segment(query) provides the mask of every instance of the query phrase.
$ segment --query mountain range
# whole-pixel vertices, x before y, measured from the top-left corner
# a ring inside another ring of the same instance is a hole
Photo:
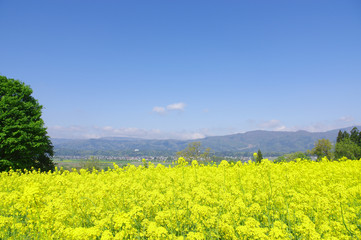
[[[350,131],[353,127],[338,129],[322,132],[318,132],[298,131],[294,132],[288,131],[269,131],[259,130],[223,136],[212,136],[200,139],[192,140],[176,140],[172,139],[166,140],[154,140],[134,138],[112,137],[93,139],[52,139],[56,156],[77,156],[96,155],[111,156],[140,155],[171,155],[187,147],[188,143],[197,141],[201,143],[202,148],[211,148],[212,152],[216,153],[248,153],[257,151],[259,148],[264,153],[281,154],[312,149],[316,141],[323,138],[328,139],[332,142],[336,141],[337,135],[339,130],[345,131]],[[358,129],[361,129],[359,125]]]

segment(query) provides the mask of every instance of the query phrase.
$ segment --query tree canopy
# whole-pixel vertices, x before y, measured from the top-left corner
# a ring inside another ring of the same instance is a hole
[[[343,133],[340,129],[336,142],[335,149],[335,157],[337,158],[346,157],[349,159],[360,159],[361,157],[361,132],[355,127],[350,131],[350,135],[349,133],[345,131]]]
[[[283,155],[274,160],[275,163],[284,162],[288,162],[295,161],[297,159],[302,159],[311,160],[310,156],[303,152],[299,151],[297,152],[286,154]]]
[[[311,154],[315,155],[317,156],[317,160],[319,161],[325,156],[329,159],[333,158],[332,157],[332,143],[327,139],[319,139],[315,144],[314,148],[311,150]]]
[[[0,76],[0,171],[8,170],[11,167],[15,169],[28,169],[32,168],[44,170],[51,170],[55,167],[51,159],[53,155],[53,147],[50,139],[47,135],[47,131],[42,120],[41,115],[42,106],[38,102],[32,95],[32,88],[17,80],[9,79],[4,76]]]
[[[259,149],[256,155],[255,154],[256,160],[255,158],[256,162],[257,163],[261,163],[263,158],[261,150]]]
[[[195,160],[207,162],[210,161],[210,153],[211,149],[209,148],[205,149],[202,153],[201,144],[200,142],[192,142],[188,144],[188,146],[184,150],[177,152],[177,157],[183,157],[186,161],[191,162],[189,161]]]

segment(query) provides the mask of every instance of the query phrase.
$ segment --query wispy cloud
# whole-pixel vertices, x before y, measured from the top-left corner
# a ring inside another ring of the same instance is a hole
[[[156,113],[162,114],[165,113],[166,109],[163,107],[155,106],[152,111]]]
[[[304,130],[312,132],[321,132],[353,126],[361,125],[361,122],[353,120],[352,117],[345,118],[341,117],[342,118],[331,120],[311,123],[303,125],[299,125],[287,126],[280,120],[275,119],[262,121],[250,120],[248,121],[249,127],[246,129],[242,129],[232,127],[218,128],[203,128],[192,130],[176,130],[166,131],[158,129],[146,129],[131,127],[118,128],[110,126],[52,126],[48,127],[48,132],[51,137],[56,138],[78,138],[83,139],[90,138],[113,137],[126,137],[150,139],[199,139],[208,136],[215,136],[232,134],[254,130],[289,131],[293,131]]]
[[[339,119],[335,121],[330,121],[318,122],[311,124],[301,129],[303,129],[312,132],[320,132],[332,130],[336,129],[340,129],[358,125],[361,125],[361,123],[360,122],[350,121],[342,121]]]
[[[361,123],[360,122],[355,120],[352,116],[344,116],[337,119],[332,120],[328,120],[315,122],[311,122],[307,124],[301,125],[287,126],[283,124],[280,120],[275,120],[265,121],[259,124],[258,125],[259,128],[264,129],[278,131],[292,131],[305,130],[311,132],[322,132],[337,129],[345,128],[347,127],[361,125]]]
[[[167,105],[166,109],[167,107],[167,110],[175,110],[184,111],[185,105],[183,102],[179,102],[181,103],[176,103],[168,105]]]
[[[285,125],[284,126],[280,120],[272,119],[273,120],[265,121],[262,122],[257,126],[261,129],[267,130],[280,131],[285,130],[287,129]]]
[[[180,103],[175,103],[167,105],[166,107],[158,106],[153,107],[153,109],[152,111],[158,114],[164,114],[170,111],[184,111],[186,104],[182,102],[178,102]]]
[[[351,116],[344,116],[338,119],[338,120],[342,122],[348,122],[346,123],[354,121],[354,118]]]
[[[113,137],[128,137],[132,138],[155,139],[181,139],[183,140],[204,138],[206,135],[206,130],[190,131],[183,130],[181,131],[162,131],[158,129],[152,129],[130,128],[115,128],[110,126],[100,127],[95,126],[91,127],[71,126],[67,127],[61,126],[53,126],[48,128],[49,135],[53,138],[65,138],[86,139],[90,138]]]
[[[99,136],[98,135],[94,129],[82,126],[70,126],[64,127],[66,126],[51,126],[47,128],[47,130],[49,135],[54,138],[68,138],[75,139],[82,138],[80,139],[87,138],[96,138]]]
[[[259,130],[282,131],[296,131],[303,130],[311,132],[322,132],[337,129],[345,128],[347,127],[361,125],[361,123],[357,121],[351,116],[345,116],[337,119],[332,120],[328,120],[316,122],[309,122],[308,124],[298,125],[292,125],[290,126],[285,124],[280,120],[275,119],[262,121],[254,120],[248,120],[247,125],[249,126],[249,130]]]

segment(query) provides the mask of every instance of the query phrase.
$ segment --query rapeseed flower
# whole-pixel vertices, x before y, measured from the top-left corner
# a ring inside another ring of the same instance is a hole
[[[214,163],[206,165],[193,160],[190,165],[181,157],[173,168],[147,162],[147,167],[130,165],[122,168],[114,164],[114,168],[107,171],[65,171],[61,169],[50,172],[28,171],[12,171],[0,173],[0,239],[212,239],[361,239],[361,161],[353,161],[343,158],[339,161],[329,161],[325,158],[319,162],[306,161],[302,159],[295,162],[275,164],[265,159],[258,165],[253,162],[231,164],[224,160],[218,165]]]

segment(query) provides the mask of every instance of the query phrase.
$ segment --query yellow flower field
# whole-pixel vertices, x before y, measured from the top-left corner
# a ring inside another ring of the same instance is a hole
[[[60,171],[41,173],[35,171],[23,173],[16,172],[0,173],[0,239],[361,239],[361,161],[346,160],[337,162],[324,161],[320,162],[301,161],[277,164],[264,160],[259,166],[253,163],[241,164],[230,164],[224,160],[220,164],[200,165],[195,161],[189,164],[180,158],[178,165],[172,167],[156,166],[150,163],[149,168],[130,166],[123,168],[116,167],[111,170],[91,173],[85,170],[78,172]]]

